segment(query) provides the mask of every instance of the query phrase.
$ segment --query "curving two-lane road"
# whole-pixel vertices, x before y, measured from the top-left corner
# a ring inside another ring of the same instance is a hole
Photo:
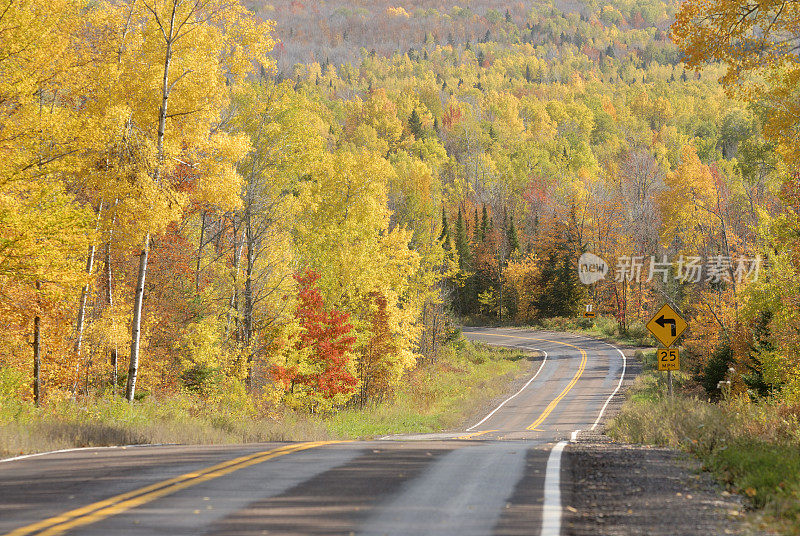
[[[484,328],[464,330],[469,339],[537,351],[543,356],[533,367],[530,381],[486,415],[478,416],[463,429],[449,433],[390,437],[375,441],[245,445],[241,446],[160,446],[78,450],[0,462],[0,533],[17,536],[69,534],[104,535],[159,535],[370,534],[379,535],[446,534],[469,535],[560,534],[559,457],[563,442],[577,430],[590,430],[598,424],[610,398],[621,388],[626,357],[611,345],[584,337],[547,332]]]

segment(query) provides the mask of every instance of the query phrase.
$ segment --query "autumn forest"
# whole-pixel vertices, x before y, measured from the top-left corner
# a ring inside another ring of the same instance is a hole
[[[83,398],[165,399],[180,392],[201,400],[226,398],[262,414],[328,414],[390,400],[412,372],[439,364],[462,324],[589,325],[582,312],[591,304],[611,335],[645,334],[644,324],[662,303],[670,303],[690,321],[683,345],[685,367],[710,398],[721,397],[721,385],[743,396],[800,404],[800,174],[800,69],[797,1],[536,0],[503,4],[489,1],[311,2],[279,0],[0,0],[0,404],[13,400],[36,406]],[[588,252],[608,262],[607,277],[585,286],[579,278],[578,259]]]

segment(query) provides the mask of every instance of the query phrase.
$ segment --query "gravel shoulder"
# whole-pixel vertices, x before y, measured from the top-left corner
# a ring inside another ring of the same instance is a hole
[[[750,534],[743,521],[743,506],[739,497],[721,490],[709,474],[701,472],[699,463],[685,454],[670,449],[614,443],[605,436],[595,434],[567,447],[563,467],[565,483],[563,490],[565,534],[576,536],[601,535],[685,536],[694,535]]]
[[[563,534],[571,536],[623,535],[628,536],[664,536],[751,535],[758,534],[745,521],[745,508],[742,499],[723,490],[708,473],[702,472],[699,461],[685,453],[665,448],[617,443],[600,431],[594,432],[580,432],[578,440],[565,448],[562,468]],[[632,358],[633,349],[624,349],[632,369],[625,386],[632,384],[642,365]],[[625,399],[624,394],[615,397],[610,404],[605,419],[611,418],[619,412]]]

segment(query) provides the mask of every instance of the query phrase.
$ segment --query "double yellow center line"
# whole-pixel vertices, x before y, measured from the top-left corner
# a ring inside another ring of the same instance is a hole
[[[527,429],[531,431],[542,431],[537,428],[552,412],[559,403],[575,385],[582,375],[585,369],[587,361],[587,355],[586,351],[577,346],[565,342],[548,339],[526,337],[517,335],[491,334],[491,336],[551,343],[558,344],[571,347],[579,351],[581,355],[581,360],[577,371],[565,388],[548,405],[543,412]],[[456,438],[458,439],[470,439],[473,437],[495,431],[491,431],[479,432]]]
[[[109,498],[9,532],[5,536],[27,536],[31,535],[46,536],[58,535],[77,527],[95,523],[112,516],[117,515],[162,497],[181,490],[284,455],[338,442],[330,441],[327,442],[308,442],[285,446],[266,451],[240,457],[200,470],[195,471]]]
[[[538,426],[548,417],[558,404],[575,385],[584,372],[587,360],[587,355],[586,351],[568,343],[559,342],[559,344],[570,346],[579,350],[581,354],[581,360],[577,371],[570,381],[556,398],[552,400],[542,413],[527,429],[532,431],[537,430]]]

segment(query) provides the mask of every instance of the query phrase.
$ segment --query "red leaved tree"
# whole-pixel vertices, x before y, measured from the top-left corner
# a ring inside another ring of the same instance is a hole
[[[316,285],[321,276],[312,269],[294,276],[299,285],[298,294],[298,304],[295,315],[301,329],[295,344],[297,360],[284,366],[274,366],[273,371],[274,377],[285,385],[286,392],[303,405],[310,408],[317,407],[319,402],[330,404],[337,395],[351,395],[355,392],[358,382],[351,372],[352,350],[357,338],[351,335],[353,327],[349,322],[349,314],[334,309],[326,310],[323,299]]]

